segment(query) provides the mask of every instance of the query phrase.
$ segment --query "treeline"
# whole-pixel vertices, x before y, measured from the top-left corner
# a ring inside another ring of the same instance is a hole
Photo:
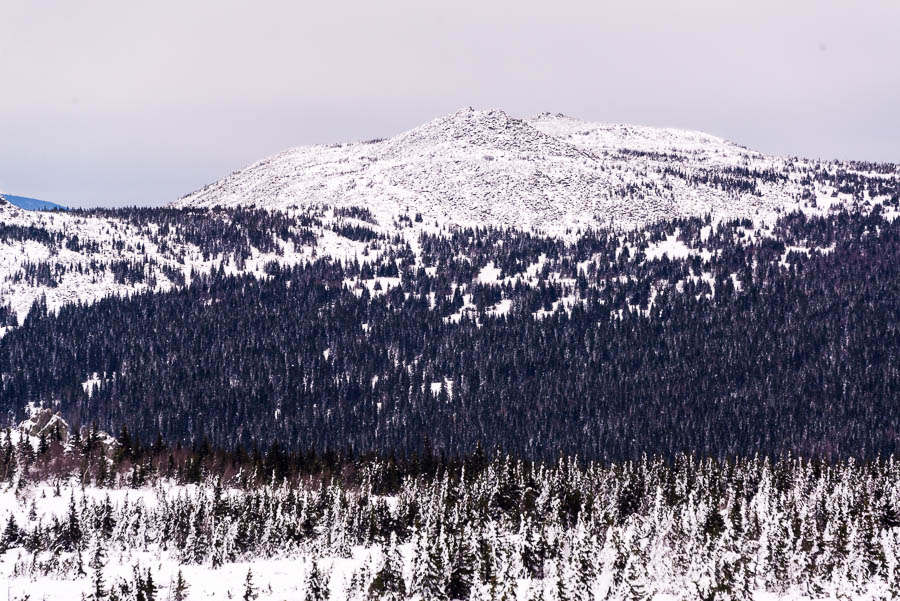
[[[375,453],[359,454],[349,448],[319,452],[312,448],[301,451],[291,451],[274,442],[265,448],[236,446],[230,449],[214,447],[205,438],[193,446],[167,445],[160,434],[146,442],[131,434],[126,425],[121,428],[117,437],[111,437],[93,426],[77,428],[67,425],[55,417],[53,423],[35,435],[23,435],[16,429],[6,428],[0,435],[0,485],[20,490],[33,483],[65,480],[73,476],[83,486],[139,488],[163,478],[181,485],[198,484],[214,476],[230,482],[237,477],[241,487],[325,480],[336,477],[348,488],[361,485],[361,466],[379,464],[377,479],[371,482],[376,494],[396,494],[403,478],[422,477],[433,479],[438,473],[466,471],[471,474],[478,473],[488,465],[490,456],[499,455],[499,449],[487,454],[480,446],[473,454],[460,458],[436,453],[426,436],[422,442],[423,451],[381,459]]]
[[[101,219],[114,249],[122,249],[130,246],[136,238],[142,240],[135,248],[142,253],[147,242],[156,246],[156,250],[166,258],[179,259],[185,245],[190,244],[198,248],[205,260],[222,255],[230,256],[238,260],[246,260],[254,249],[263,253],[281,253],[283,243],[289,242],[298,247],[314,245],[317,238],[314,229],[323,226],[317,214],[311,210],[293,215],[281,212],[249,208],[219,209],[178,209],[134,207],[111,209],[74,209],[66,211],[66,218]],[[33,225],[25,226],[0,223],[0,242],[35,242],[47,247],[53,257],[61,248],[89,256],[100,252],[101,246],[97,239],[83,239],[68,229],[50,229]],[[350,215],[366,214],[350,211]]]
[[[316,236],[312,229],[323,224],[311,210],[304,214],[292,215],[277,211],[268,211],[254,208],[212,209],[180,209],[137,207],[112,209],[80,209],[69,211],[70,215],[89,218],[96,217],[105,219],[114,226],[117,222],[135,228],[137,232],[159,247],[159,251],[164,254],[177,245],[192,244],[199,248],[205,260],[221,254],[234,256],[246,260],[254,248],[263,253],[277,252],[281,249],[280,241],[289,241],[298,246],[315,244]]]

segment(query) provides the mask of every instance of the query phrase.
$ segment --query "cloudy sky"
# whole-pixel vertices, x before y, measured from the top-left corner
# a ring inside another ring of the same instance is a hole
[[[701,129],[769,153],[900,162],[900,3],[895,0],[845,1],[814,0],[575,2],[310,2],[194,2],[4,1],[0,17],[0,187],[2,191],[80,206],[165,203],[266,155],[294,145],[389,136],[464,106],[501,108],[518,117],[550,110],[585,119]]]

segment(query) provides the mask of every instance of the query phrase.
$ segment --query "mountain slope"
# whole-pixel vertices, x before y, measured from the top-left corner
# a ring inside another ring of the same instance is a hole
[[[560,454],[604,461],[688,452],[719,457],[796,454],[824,457],[883,457],[900,451],[900,438],[883,424],[898,423],[900,329],[900,225],[872,211],[808,218],[799,213],[785,216],[768,235],[748,234],[747,222],[735,221],[712,227],[703,219],[673,221],[626,233],[595,231],[571,243],[512,230],[481,230],[422,236],[420,254],[390,252],[371,265],[321,256],[310,262],[230,276],[238,266],[230,262],[165,293],[132,295],[50,312],[39,305],[0,341],[0,414],[21,416],[26,406],[54,407],[69,421],[117,433],[123,424],[143,440],[163,439],[188,446],[207,438],[216,446],[249,448],[275,440],[286,447],[322,451],[350,446],[358,452],[406,453],[418,449],[422,433],[451,456],[472,452],[478,443],[520,456],[551,461]]]
[[[832,209],[859,207],[864,213],[877,206],[887,218],[896,215],[900,193],[900,170],[894,165],[825,162],[769,157],[707,134],[680,130],[588,123],[560,115],[543,114],[525,121],[501,112],[464,109],[387,140],[350,144],[296,148],[259,162],[176,202],[176,209],[26,211],[0,198],[0,333],[22,321],[35,300],[45,298],[51,312],[67,304],[182,286],[194,275],[219,270],[263,276],[269,262],[288,266],[320,258],[376,264],[383,257],[411,256],[421,266],[428,236],[456,237],[455,224],[539,231],[574,243],[580,234],[558,236],[574,226],[608,226],[640,233],[642,224],[709,214],[714,222],[736,217],[754,221],[754,235],[770,235],[777,215],[793,211],[826,216]],[[619,249],[647,243],[648,257],[659,251],[647,231],[633,241],[618,240]],[[679,251],[709,258],[715,252],[699,240],[692,248]],[[527,259],[538,270],[536,255]]]
[[[227,215],[214,211],[176,211],[169,209],[132,209],[46,212],[25,210],[0,199],[0,336],[8,327],[22,321],[35,301],[43,298],[50,309],[54,311],[67,304],[89,303],[114,295],[127,295],[154,290],[164,290],[190,282],[192,275],[210,272],[214,269],[263,275],[265,265],[273,261],[287,264],[307,260],[317,239],[301,224],[302,218],[251,210],[232,211]],[[336,234],[329,232],[329,251],[356,254],[364,244],[342,239],[335,243]]]
[[[67,210],[68,207],[47,201],[26,197],[7,194],[0,194],[0,198],[7,200],[10,203],[22,209],[29,210]]]
[[[770,220],[780,212],[811,206],[810,199],[823,199],[825,208],[835,200],[851,201],[854,195],[836,195],[835,174],[849,172],[865,179],[886,177],[884,173],[870,172],[869,166],[769,157],[707,134],[682,130],[590,123],[559,115],[542,114],[532,119],[516,119],[499,110],[464,109],[386,140],[336,145],[299,147],[271,156],[174,202],[175,207],[251,206],[281,209],[319,205],[364,206],[373,212],[381,224],[388,224],[399,216],[416,213],[442,224],[513,227],[558,232],[573,226],[613,225],[631,228],[662,219],[710,214],[717,219],[742,217]],[[897,177],[898,170],[890,165],[889,176]]]

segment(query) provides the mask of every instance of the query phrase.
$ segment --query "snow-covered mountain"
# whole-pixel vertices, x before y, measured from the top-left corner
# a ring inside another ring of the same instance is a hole
[[[526,120],[468,108],[384,141],[290,149],[165,207],[28,212],[0,196],[0,411],[10,427],[0,434],[0,571],[11,599],[134,598],[140,589],[183,599],[185,575],[193,598],[323,598],[369,598],[397,588],[417,600],[435,592],[452,599],[595,597],[796,599],[825,594],[863,599],[900,598],[900,491],[895,460],[869,460],[898,454],[890,392],[898,389],[895,286],[900,279],[900,169],[894,165],[769,157],[702,132],[588,123],[549,113]],[[505,449],[493,461],[476,449]],[[497,229],[460,230],[455,225],[492,226]],[[429,432],[421,446],[410,433]]]
[[[67,210],[67,207],[59,204],[43,200],[27,197],[8,194],[4,193],[0,193],[1,198],[20,208],[28,210]]]
[[[804,198],[832,197],[834,190],[808,174],[863,170],[862,166],[767,156],[714,136],[692,131],[585,122],[558,114],[544,113],[528,120],[512,117],[500,110],[474,110],[469,107],[386,140],[294,148],[262,160],[174,202],[174,207],[252,206],[281,209],[316,205],[367,206],[383,225],[402,215],[418,213],[443,224],[504,226],[555,231],[574,226],[614,225],[629,228],[666,218],[710,214],[715,218],[769,218],[781,211],[802,207]]]
[[[511,227],[577,238],[577,230],[600,225],[629,229],[666,219],[711,215],[714,220],[749,218],[757,232],[769,231],[779,212],[825,213],[832,208],[883,205],[886,214],[896,214],[900,192],[900,169],[895,165],[820,161],[766,156],[709,134],[682,130],[590,123],[556,114],[518,120],[499,110],[480,111],[465,109],[386,140],[295,148],[266,159],[176,201],[171,209],[106,210],[47,212],[23,210],[0,197],[0,334],[25,317],[34,301],[44,297],[51,311],[66,304],[181,286],[195,274],[221,269],[228,273],[264,274],[267,263],[298,264],[319,257],[372,263],[385,253],[407,251],[420,258],[422,234],[446,235],[456,225]]]

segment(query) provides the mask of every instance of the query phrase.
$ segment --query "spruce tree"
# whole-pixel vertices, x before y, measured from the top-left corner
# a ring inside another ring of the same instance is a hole
[[[371,582],[371,558],[362,565],[355,569],[351,575],[350,581],[345,592],[348,598],[358,601],[368,598],[368,592]]]
[[[512,559],[506,552],[495,558],[499,566],[496,568],[492,584],[492,597],[493,601],[516,601],[517,597],[517,588],[518,580],[512,568]]]
[[[382,559],[381,566],[372,582],[369,590],[370,598],[375,599],[384,599],[392,601],[400,601],[405,597],[406,588],[402,573],[402,561],[397,546],[396,535],[392,533],[389,542]]]
[[[542,579],[544,576],[544,564],[547,552],[545,540],[541,528],[529,520],[523,520],[520,530],[521,550],[521,562],[526,572],[527,577],[535,579]]]
[[[135,601],[148,601],[146,594],[145,579],[143,578],[137,565],[133,566],[133,576],[135,595]]]
[[[173,587],[172,598],[173,601],[186,601],[189,588],[189,586],[184,578],[181,570],[179,570]]]
[[[652,592],[649,580],[647,574],[645,560],[640,552],[634,552],[628,557],[621,586],[624,601],[643,601],[652,598]]]
[[[242,597],[242,601],[253,601],[258,598],[258,593],[253,581],[252,569],[248,568],[247,574],[245,578],[244,587],[244,592]]]
[[[445,552],[443,534],[439,535],[433,528],[418,534],[415,539],[415,548],[413,558],[413,581],[410,593],[421,597],[425,601],[444,601],[447,597],[447,576],[443,556]]]
[[[10,513],[9,517],[0,540],[0,554],[11,548],[15,547],[19,541],[20,537],[19,529],[12,513]]]
[[[448,596],[452,599],[466,599],[469,595],[476,566],[476,557],[470,529],[466,528],[462,533],[454,534],[451,544],[453,549],[450,561],[447,589]]]
[[[311,567],[307,577],[304,600],[307,601],[326,601],[330,596],[328,577],[328,573],[322,571],[319,567],[319,562],[314,558],[311,563]]]
[[[71,550],[80,548],[82,537],[82,531],[80,517],[75,503],[73,491],[70,495],[66,525],[65,540],[67,548]]]
[[[146,576],[144,580],[144,585],[143,589],[145,594],[146,601],[155,601],[156,599],[157,588],[153,580],[152,573],[149,567],[146,572]]]
[[[114,512],[109,495],[106,495],[101,509],[102,515],[100,523],[100,533],[104,539],[109,539],[112,535],[115,525]]]
[[[102,567],[94,570],[94,573],[92,585],[92,601],[99,601],[108,597],[108,593],[106,589],[105,581],[103,576]]]
[[[569,596],[575,601],[589,601],[593,596],[593,588],[596,572],[595,559],[592,555],[590,547],[591,543],[583,523],[579,521],[572,539],[570,556],[565,568],[566,579],[570,592]]]
[[[105,555],[102,544],[99,539],[95,544],[94,552],[89,565],[93,571],[92,600],[97,601],[107,598],[108,593],[103,575],[104,564]]]

